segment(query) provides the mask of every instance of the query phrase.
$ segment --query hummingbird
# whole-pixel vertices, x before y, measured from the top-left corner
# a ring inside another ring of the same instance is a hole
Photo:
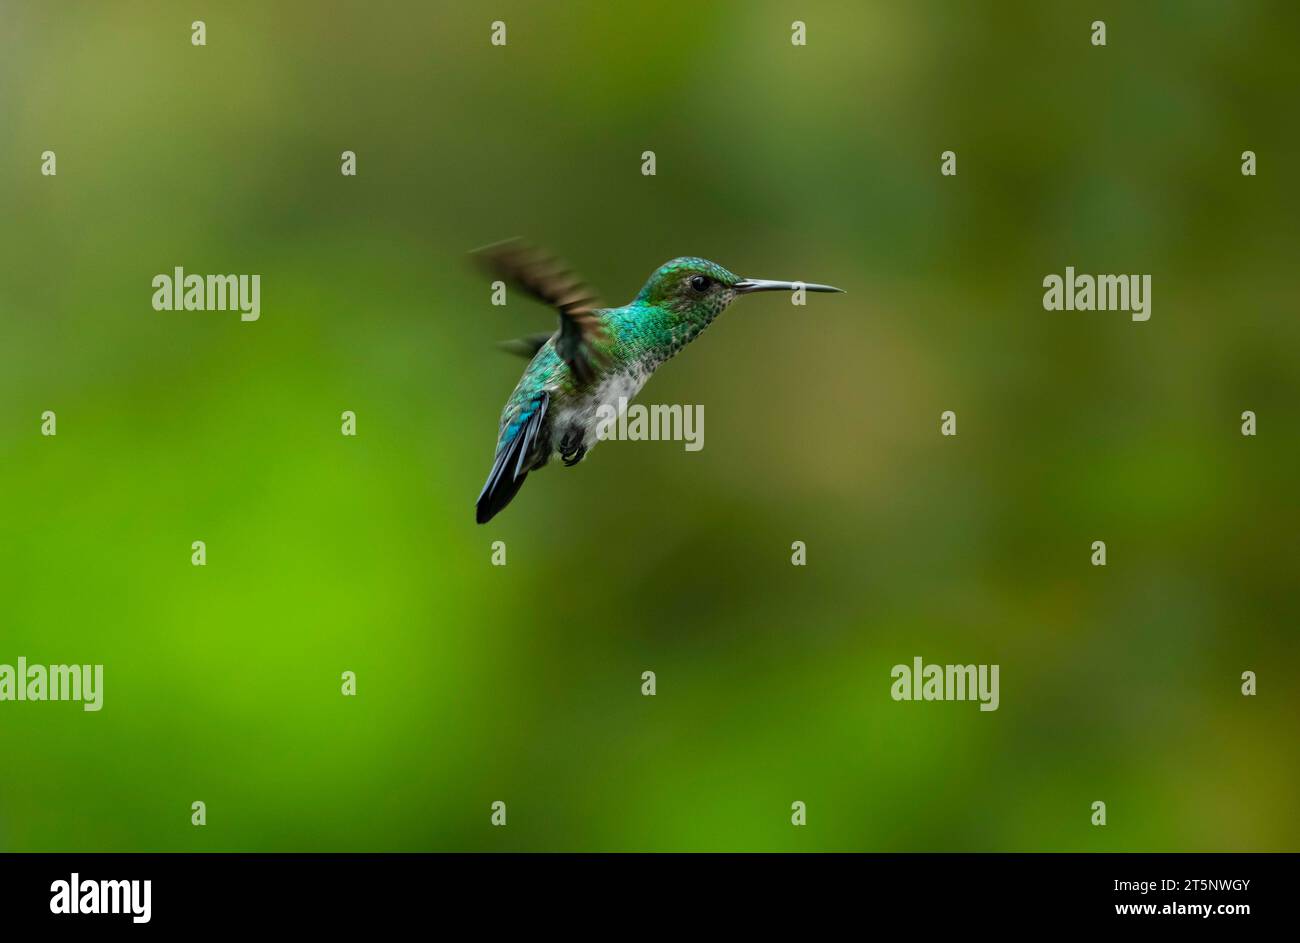
[[[485,269],[559,311],[559,330],[522,337],[501,346],[531,360],[502,411],[493,464],[475,506],[477,523],[487,523],[514,498],[530,472],[542,468],[557,454],[567,468],[580,463],[597,441],[600,408],[631,402],[657,368],[691,342],[740,295],[766,291],[841,292],[829,285],[740,277],[716,263],[697,257],[678,257],[656,268],[633,300],[619,307],[603,307],[596,293],[561,260],[517,239],[479,249],[476,254]]]

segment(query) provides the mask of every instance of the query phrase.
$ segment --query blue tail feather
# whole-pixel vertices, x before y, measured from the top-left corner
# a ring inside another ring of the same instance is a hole
[[[509,503],[522,486],[531,468],[526,466],[542,426],[549,402],[549,394],[543,393],[532,412],[521,418],[503,439],[499,446],[486,482],[476,502],[476,519],[479,524],[486,523]]]

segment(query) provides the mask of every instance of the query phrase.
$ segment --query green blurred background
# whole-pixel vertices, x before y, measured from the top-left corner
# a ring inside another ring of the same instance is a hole
[[[0,574],[0,662],[104,663],[105,707],[0,702],[0,848],[11,850],[599,849],[604,850],[1295,850],[1300,844],[1296,623],[1300,374],[1296,279],[1300,12],[1294,3],[657,3],[5,3],[0,9]],[[746,275],[827,281],[849,290],[795,309],[776,295],[745,299],[649,384],[641,401],[705,404],[705,449],[687,454],[678,443],[607,443],[576,469],[546,468],[490,526],[473,524],[472,504],[489,466],[499,412],[522,367],[492,342],[552,326],[552,313],[523,299],[497,309],[466,251],[517,234],[554,248],[619,303],[664,259],[698,253]],[[889,668],[913,659],[1001,664],[1001,708],[892,702]],[[151,278],[178,265],[193,273],[261,273],[263,316],[151,310]],[[1041,279],[1065,269],[1153,275],[1153,315],[1043,311]],[[959,436],[940,437],[939,413],[957,411]],[[492,801],[508,802],[509,827],[489,826]],[[340,696],[341,671],[358,672],[358,697]],[[488,44],[493,19],[508,23],[508,47]],[[1240,695],[1241,671],[1259,673],[1259,696]],[[358,153],[358,177],[340,176],[341,151]],[[1258,412],[1259,436],[1239,435],[1244,409]],[[1094,539],[1110,548],[1105,570],[1088,564]],[[658,672],[658,696],[640,696],[642,670]],[[491,541],[507,541],[508,566],[490,566]],[[944,149],[957,151],[958,177],[938,173]],[[1107,21],[1108,46],[1089,44],[1092,20]],[[790,826],[791,801],[808,803],[807,827]],[[45,409],[58,413],[58,437],[38,434]],[[807,541],[808,566],[790,565],[791,541]],[[1258,152],[1259,176],[1240,175],[1244,149]],[[1108,803],[1108,826],[1089,825],[1092,801]],[[358,437],[339,435],[344,409],[357,412]],[[207,802],[208,826],[190,826],[192,801]],[[208,46],[190,45],[190,21],[202,18]],[[45,149],[57,152],[58,176],[39,175]],[[202,539],[209,565],[191,567],[190,542]],[[807,22],[808,46],[790,45],[794,19]],[[657,152],[658,176],[640,175],[645,149]]]

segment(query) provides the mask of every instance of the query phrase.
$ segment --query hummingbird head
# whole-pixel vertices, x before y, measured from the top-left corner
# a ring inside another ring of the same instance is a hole
[[[716,263],[697,257],[681,257],[663,264],[652,274],[636,298],[636,302],[667,310],[685,319],[709,321],[727,307],[738,295],[761,291],[792,291],[802,286],[806,291],[837,292],[842,290],[826,285],[739,277]]]
[[[637,302],[672,311],[681,315],[688,315],[696,311],[711,311],[715,316],[736,297],[731,287],[742,279],[718,264],[696,257],[682,257],[667,262],[654,271],[636,298]]]

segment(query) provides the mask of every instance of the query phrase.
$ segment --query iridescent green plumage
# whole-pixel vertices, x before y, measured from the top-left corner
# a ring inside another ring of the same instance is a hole
[[[631,401],[656,368],[701,333],[740,293],[767,290],[839,291],[828,286],[743,279],[714,262],[694,257],[677,258],[659,267],[631,303],[614,309],[593,306],[594,295],[560,262],[515,242],[486,250],[484,257],[490,268],[561,310],[561,329],[539,346],[502,412],[494,464],[477,503],[477,521],[484,524],[513,498],[529,472],[545,465],[553,454],[559,454],[567,466],[578,463],[595,444],[599,406]],[[520,341],[523,350],[532,349],[535,341]]]

